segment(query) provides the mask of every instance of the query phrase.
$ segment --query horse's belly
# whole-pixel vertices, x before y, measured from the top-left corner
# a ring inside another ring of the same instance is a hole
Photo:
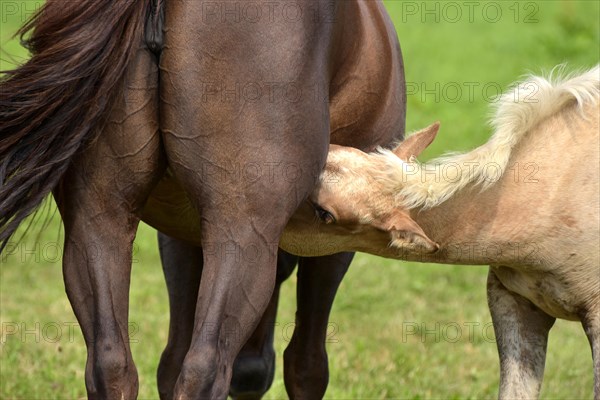
[[[598,279],[593,278],[592,274],[588,276],[570,277],[565,274],[561,274],[560,271],[554,272],[522,271],[507,267],[490,267],[504,286],[509,290],[526,298],[546,313],[556,318],[577,321],[581,319],[583,313],[597,301]]]
[[[142,212],[142,220],[149,225],[162,232],[175,238],[189,242],[196,245],[200,245],[200,216],[193,207],[185,192],[176,179],[171,174],[166,174],[154,189],[151,194]]]

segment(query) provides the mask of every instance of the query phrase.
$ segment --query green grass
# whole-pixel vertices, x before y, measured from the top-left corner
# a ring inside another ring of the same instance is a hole
[[[498,384],[498,361],[485,298],[486,268],[405,263],[359,254],[341,287],[331,317],[332,329],[328,346],[331,375],[327,399],[418,399],[495,398]],[[463,17],[453,24],[448,3],[439,3],[440,21],[436,22],[431,15],[421,21],[423,2],[386,2],[399,34],[406,65],[406,74],[411,90],[408,107],[408,129],[414,130],[440,119],[443,129],[424,157],[432,157],[446,150],[464,150],[484,142],[490,133],[487,123],[491,103],[481,91],[484,86],[505,88],[524,73],[547,71],[563,61],[573,68],[587,68],[599,62],[599,3],[595,1],[549,1],[516,3],[520,13],[515,23],[515,2],[500,2],[503,17],[494,23],[484,18],[481,11],[489,2],[476,6],[471,23],[464,2],[455,2],[462,7]],[[35,227],[15,254],[2,256],[0,271],[0,399],[17,399],[85,398],[84,381],[85,347],[79,329],[69,329],[76,321],[64,292],[58,249],[62,242],[60,223],[56,217],[38,238]],[[155,372],[159,356],[166,341],[168,316],[166,291],[159,262],[154,231],[143,224],[138,233],[131,292],[131,319],[134,331],[132,349],[140,375],[140,399],[157,399]],[[559,320],[551,333],[542,397],[548,399],[579,399],[592,397],[592,369],[590,348],[579,324]],[[267,399],[285,399],[281,358],[294,321],[296,277],[284,284],[276,334],[278,361],[276,378]],[[0,42],[4,50],[18,59],[26,55],[9,36],[23,20],[6,12],[7,0],[1,0]],[[422,85],[428,90],[440,88],[439,98],[413,89]],[[459,98],[449,90],[457,85],[464,90]],[[533,11],[537,22],[523,23],[527,15]],[[407,11],[407,4],[420,8],[415,16]],[[467,90],[469,83],[477,84],[471,99]],[[3,53],[1,68],[9,66]],[[463,331],[457,338],[457,327]],[[432,10],[436,3],[428,2]]]

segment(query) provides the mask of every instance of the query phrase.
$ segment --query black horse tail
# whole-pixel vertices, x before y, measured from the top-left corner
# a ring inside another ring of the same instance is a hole
[[[35,210],[56,185],[67,169],[72,158],[85,143],[92,139],[106,118],[114,97],[118,93],[129,62],[143,39],[146,18],[151,10],[153,0],[47,0],[46,4],[17,32],[32,55],[27,63],[11,71],[5,71],[0,80],[0,250],[4,246],[23,220]]]

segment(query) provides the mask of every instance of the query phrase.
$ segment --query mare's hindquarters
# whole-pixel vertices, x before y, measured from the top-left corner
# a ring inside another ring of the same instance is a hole
[[[172,2],[166,4],[166,27],[165,48],[161,60],[162,132],[169,163],[202,217],[203,276],[200,286],[193,337],[175,389],[174,397],[226,398],[228,390],[234,358],[262,316],[274,288],[276,257],[280,235],[290,216],[312,189],[325,160],[329,127],[328,105],[326,97],[314,97],[328,87],[331,26],[309,17],[296,22],[272,21],[225,23],[213,19],[207,20],[202,15],[204,2]],[[282,92],[256,97],[258,88],[266,89],[275,82],[284,85],[294,84],[300,94],[293,99],[282,97]],[[307,2],[302,6],[326,8],[324,2]]]

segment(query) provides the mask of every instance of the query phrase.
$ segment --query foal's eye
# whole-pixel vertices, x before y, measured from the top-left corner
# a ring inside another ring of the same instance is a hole
[[[336,220],[334,216],[328,211],[318,206],[315,206],[315,211],[317,216],[323,223],[327,224],[331,224],[336,222]]]

